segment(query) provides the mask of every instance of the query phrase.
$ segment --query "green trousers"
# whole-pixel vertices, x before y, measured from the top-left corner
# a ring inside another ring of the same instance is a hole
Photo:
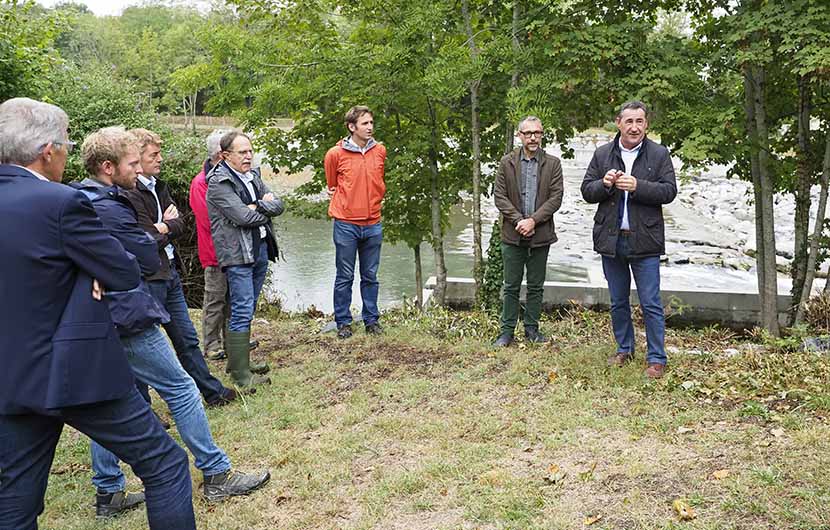
[[[513,334],[517,324],[519,309],[519,296],[523,277],[526,269],[526,304],[523,319],[525,329],[531,328],[538,329],[538,324],[541,311],[549,245],[534,248],[513,245],[502,242],[502,251],[504,282],[503,293],[503,306],[500,325],[502,334],[507,333]]]

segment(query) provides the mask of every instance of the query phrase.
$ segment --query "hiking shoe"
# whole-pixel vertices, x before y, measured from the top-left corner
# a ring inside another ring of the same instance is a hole
[[[349,338],[353,335],[350,324],[344,324],[346,325],[338,326],[337,337],[341,339],[345,339]]]
[[[228,471],[214,475],[204,477],[204,487],[203,491],[205,499],[211,502],[216,502],[221,501],[231,496],[235,496],[246,495],[260,488],[270,480],[270,472],[266,470],[256,473],[248,474],[233,470]]]
[[[376,322],[365,326],[365,333],[372,335],[379,335],[383,334],[383,329],[379,323]]]
[[[535,328],[525,328],[525,338],[528,343],[547,343],[548,339],[543,335]]]
[[[494,341],[493,345],[496,347],[507,347],[513,344],[513,333],[503,333]]]
[[[610,356],[607,360],[608,365],[611,366],[621,367],[630,362],[634,359],[633,353],[629,352],[619,352],[614,355]]]
[[[666,369],[665,365],[657,363],[650,363],[645,371],[646,377],[653,379],[659,379],[663,377]]]
[[[101,518],[113,517],[130,510],[136,508],[145,502],[145,496],[143,492],[137,493],[128,493],[124,491],[112,493],[96,493],[96,517]]]

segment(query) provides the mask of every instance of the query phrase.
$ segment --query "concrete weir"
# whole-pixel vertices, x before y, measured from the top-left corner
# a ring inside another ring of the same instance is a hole
[[[760,301],[757,293],[743,291],[694,289],[676,290],[663,288],[661,292],[663,304],[667,311],[667,325],[688,326],[703,326],[715,324],[734,329],[751,328],[760,324]],[[610,307],[610,299],[607,287],[604,283],[548,282],[544,285],[543,309],[547,311],[576,306],[606,310]],[[447,282],[446,302],[451,308],[471,308],[474,300],[474,280],[470,278],[448,277]],[[778,295],[779,322],[784,323],[791,299],[789,295]],[[426,282],[424,294],[425,301],[431,297],[436,281],[434,275]],[[636,290],[632,287],[632,305],[638,304]],[[520,297],[524,301],[525,291],[524,285]]]

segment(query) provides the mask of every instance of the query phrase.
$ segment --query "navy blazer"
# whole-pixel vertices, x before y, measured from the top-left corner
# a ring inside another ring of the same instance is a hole
[[[124,290],[135,288],[141,279],[137,262],[104,227],[87,198],[80,192],[64,185],[40,180],[24,168],[0,164],[0,261],[2,268],[0,279],[0,354],[3,368],[0,373],[0,414],[20,414],[94,403],[123,397],[132,391],[134,382],[131,369],[112,322],[106,302],[92,299],[92,279],[96,278],[105,289]]]

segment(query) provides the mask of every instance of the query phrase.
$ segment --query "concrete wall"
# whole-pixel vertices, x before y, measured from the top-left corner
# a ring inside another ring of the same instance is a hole
[[[734,291],[679,290],[663,289],[661,293],[663,304],[671,309],[667,324],[672,325],[692,325],[701,326],[715,323],[727,327],[740,329],[753,327],[759,324],[760,320],[759,298],[757,293]],[[545,282],[543,308],[547,311],[576,305],[603,310],[610,308],[610,299],[607,287],[604,283]],[[450,277],[448,281],[447,292],[447,304],[452,307],[461,308],[471,308],[474,301],[474,281],[469,278]],[[790,295],[778,295],[779,321],[783,324],[786,319],[786,313],[790,305]],[[425,287],[430,295],[435,284],[435,277],[430,277]],[[639,304],[635,289],[632,285],[632,304]],[[520,297],[524,300],[525,290],[523,286]]]

